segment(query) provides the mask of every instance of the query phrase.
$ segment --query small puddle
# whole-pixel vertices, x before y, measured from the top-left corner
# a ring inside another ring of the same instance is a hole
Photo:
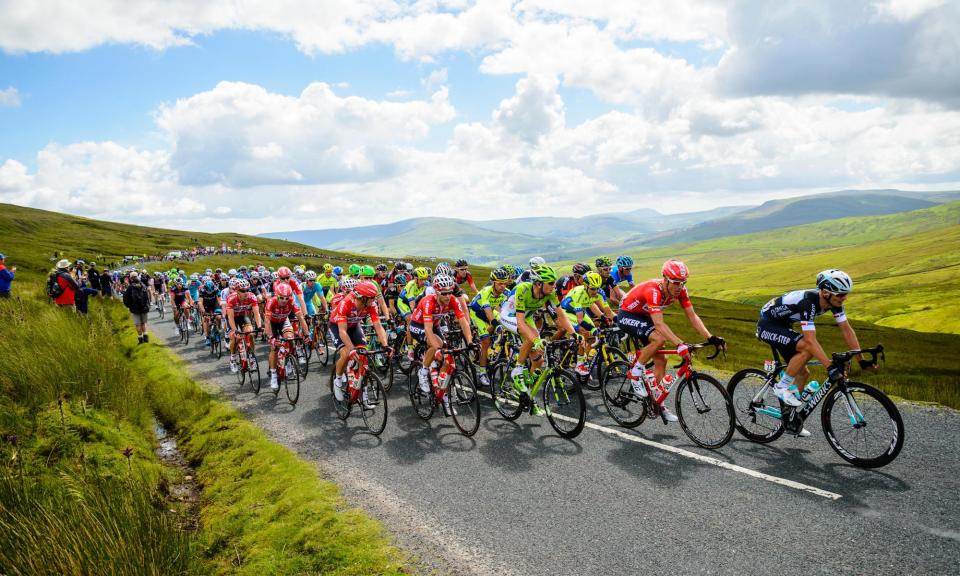
[[[201,491],[199,484],[195,481],[195,473],[177,448],[176,438],[168,433],[160,423],[154,420],[154,429],[159,445],[155,451],[162,464],[180,471],[179,480],[168,486],[167,504],[170,511],[176,515],[180,529],[186,531],[193,532],[199,529],[199,502]]]

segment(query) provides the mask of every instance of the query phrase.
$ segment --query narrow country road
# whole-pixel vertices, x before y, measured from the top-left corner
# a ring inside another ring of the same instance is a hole
[[[367,434],[359,415],[340,422],[334,415],[329,397],[327,368],[312,367],[295,408],[269,391],[263,360],[264,386],[258,397],[230,373],[226,354],[217,362],[195,336],[187,347],[179,344],[169,313],[163,322],[150,315],[156,340],[170,346],[187,362],[194,376],[232,403],[276,440],[318,465],[322,473],[340,485],[348,501],[382,520],[402,547],[418,556],[425,571],[462,574],[582,575],[587,574],[958,574],[960,565],[960,413],[948,409],[900,403],[908,436],[902,453],[892,465],[872,471],[850,467],[828,447],[815,417],[807,424],[813,435],[805,440],[786,436],[771,445],[755,445],[738,436],[715,453],[695,447],[677,426],[648,421],[634,431],[620,428],[607,416],[597,393],[587,391],[589,427],[573,442],[558,437],[546,421],[523,415],[516,423],[502,420],[489,402],[484,403],[481,427],[474,438],[464,438],[442,413],[423,423],[412,410],[400,379],[389,396],[389,423],[380,438]]]

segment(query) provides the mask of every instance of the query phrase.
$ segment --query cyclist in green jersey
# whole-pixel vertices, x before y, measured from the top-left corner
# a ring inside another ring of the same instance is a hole
[[[317,277],[316,281],[320,286],[323,292],[323,296],[329,301],[329,300],[337,290],[339,282],[334,273],[334,267],[328,263],[323,265],[323,273]]]
[[[401,317],[405,322],[407,328],[406,333],[405,344],[407,348],[408,355],[412,356],[414,351],[413,346],[413,341],[409,332],[409,326],[413,308],[415,308],[418,300],[425,294],[426,288],[426,283],[429,276],[428,269],[421,267],[417,267],[413,272],[413,279],[408,282],[400,293],[397,302],[397,308]]]
[[[480,343],[480,351],[478,377],[482,386],[489,386],[490,382],[487,373],[488,357],[491,344],[491,338],[499,321],[499,311],[501,304],[508,298],[507,284],[512,277],[512,273],[503,266],[492,271],[490,275],[491,283],[480,290],[469,304],[470,317],[477,329],[478,338]]]
[[[500,323],[504,328],[519,335],[522,341],[515,366],[511,372],[515,387],[519,392],[529,394],[527,382],[530,377],[525,365],[529,355],[534,371],[543,364],[543,343],[533,318],[533,312],[543,308],[552,314],[560,306],[555,290],[558,276],[554,268],[546,265],[539,265],[530,270],[529,281],[518,283],[513,293],[501,307]],[[574,330],[565,314],[556,314],[557,330],[553,338],[558,339],[567,334],[573,334]],[[543,415],[542,410],[533,402],[531,411],[535,415]]]
[[[361,281],[368,281],[376,287],[377,291],[376,302],[381,315],[389,322],[391,319],[391,313],[385,301],[380,284],[376,278],[377,272],[371,265],[365,265],[360,268],[359,276]]]
[[[601,312],[610,321],[614,321],[614,314],[606,304],[600,290],[603,280],[599,273],[590,271],[584,277],[584,284],[573,288],[561,302],[560,306],[572,324],[576,326],[579,334],[583,337],[579,346],[576,370],[581,375],[589,375],[589,368],[587,364],[587,350],[592,348],[597,330],[592,318],[590,312],[599,317]]]

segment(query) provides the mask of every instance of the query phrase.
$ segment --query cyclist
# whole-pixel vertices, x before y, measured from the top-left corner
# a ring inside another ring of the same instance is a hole
[[[583,284],[583,276],[592,270],[589,265],[582,263],[577,263],[572,268],[572,274],[561,277],[557,284],[558,297],[562,299],[574,288]]]
[[[322,288],[324,298],[329,300],[335,291],[339,283],[336,276],[334,275],[335,269],[331,264],[327,263],[323,265],[323,273],[317,277],[317,282]]]
[[[178,336],[181,332],[178,322],[181,313],[187,313],[193,302],[190,292],[185,285],[182,277],[177,276],[174,280],[170,288],[170,293],[174,315],[174,323],[177,328]]]
[[[228,323],[231,331],[230,354],[230,368],[232,373],[238,372],[238,360],[236,351],[239,338],[243,337],[242,333],[246,334],[253,332],[253,327],[250,323],[249,315],[253,316],[258,332],[262,327],[262,322],[256,297],[249,293],[249,282],[244,279],[234,279],[236,291],[227,298],[225,307]]]
[[[276,368],[277,364],[277,349],[280,344],[274,335],[280,334],[285,339],[293,338],[294,330],[290,320],[291,316],[296,318],[301,334],[308,335],[308,328],[302,311],[296,304],[291,287],[285,284],[278,284],[274,296],[268,301],[265,307],[265,320],[264,324],[267,337],[270,343],[270,350],[268,360],[271,390],[275,391],[279,390]]]
[[[487,372],[489,350],[491,345],[491,336],[495,333],[495,329],[499,322],[499,312],[501,304],[508,298],[507,284],[513,275],[504,266],[490,272],[490,283],[479,291],[469,304],[470,317],[476,327],[480,346],[478,377],[481,386],[489,386],[490,382]]]
[[[612,269],[613,263],[609,257],[601,256],[596,259],[595,263],[597,268],[597,272],[601,275],[603,282],[601,290],[609,303],[613,304],[619,304],[622,300],[624,295],[618,286],[612,275]]]
[[[281,284],[286,284],[290,286],[298,303],[299,309],[306,309],[306,305],[304,299],[302,289],[297,280],[293,278],[290,268],[282,266],[276,271],[277,279],[272,282],[272,291],[275,295],[277,287]]]
[[[617,258],[615,267],[611,270],[611,276],[618,287],[618,289],[623,282],[627,282],[628,286],[627,289],[628,291],[634,287],[633,275],[632,274],[633,260],[630,256],[622,255]]]
[[[662,310],[674,302],[679,302],[691,326],[711,343],[725,349],[724,340],[711,334],[695,311],[685,286],[690,274],[686,265],[679,261],[671,259],[664,263],[661,270],[662,278],[649,280],[636,285],[624,297],[617,315],[617,323],[623,332],[638,339],[643,347],[637,352],[635,361],[641,368],[653,358],[654,362],[653,378],[662,382],[666,372],[667,357],[655,354],[668,341],[675,344],[680,355],[688,354],[687,347],[665,322]],[[644,397],[647,393],[642,381],[636,378],[632,383],[636,395]],[[666,421],[677,422],[677,417],[664,406],[660,406]]]
[[[570,322],[577,327],[577,331],[582,337],[579,346],[578,362],[575,369],[578,374],[587,376],[590,372],[587,362],[587,351],[592,348],[596,338],[597,330],[591,316],[591,310],[598,316],[602,312],[611,322],[614,318],[614,314],[606,304],[600,291],[602,280],[601,276],[596,272],[590,272],[585,275],[584,284],[572,289],[562,301],[560,305]]]
[[[542,365],[543,359],[542,351],[543,343],[533,317],[537,310],[544,309],[556,316],[557,328],[555,340],[568,333],[572,334],[574,330],[565,314],[555,314],[559,301],[555,292],[556,283],[558,278],[555,269],[546,265],[539,265],[530,270],[530,281],[518,283],[514,291],[501,307],[500,320],[502,326],[513,333],[519,335],[522,341],[515,366],[511,372],[515,388],[523,394],[528,394],[527,381],[530,375],[525,365],[529,355],[532,367],[535,371]],[[535,402],[531,402],[531,414],[539,416],[544,414]]]
[[[774,387],[775,394],[788,406],[797,407],[803,405],[797,395],[799,389],[804,387],[809,376],[809,371],[806,366],[811,359],[816,359],[828,368],[828,377],[831,383],[843,378],[843,367],[834,366],[816,338],[815,318],[829,310],[833,315],[845,342],[851,350],[860,348],[857,336],[845,316],[844,304],[853,287],[853,282],[849,275],[839,269],[828,269],[819,273],[816,278],[816,288],[789,292],[766,303],[761,310],[756,332],[757,338],[771,346],[788,363]],[[861,368],[871,369],[876,366],[860,354],[858,358]],[[794,322],[800,322],[802,334],[793,330]]]
[[[303,297],[306,304],[306,315],[311,317],[316,315],[317,309],[317,304],[321,307],[324,313],[328,312],[328,304],[321,286],[317,281],[318,276],[314,270],[309,270],[304,273],[305,281],[303,288]]]
[[[467,284],[472,289],[475,295],[478,291],[478,289],[470,272],[468,264],[465,259],[458,259],[454,265],[455,272],[454,277],[455,282],[459,285]]]
[[[376,308],[375,300],[379,292],[372,282],[358,282],[351,292],[344,294],[331,314],[330,330],[333,335],[335,346],[342,347],[335,366],[334,394],[337,401],[343,401],[344,374],[348,361],[356,346],[365,346],[366,342],[360,324],[368,316],[373,325],[380,343],[384,349],[390,350],[385,330],[380,323]],[[368,402],[365,396],[362,401]]]
[[[434,364],[437,353],[443,346],[443,342],[434,328],[452,312],[460,326],[467,346],[472,346],[472,336],[468,319],[460,299],[454,295],[455,279],[451,276],[443,274],[435,277],[432,283],[435,293],[428,295],[421,299],[412,315],[409,331],[413,338],[425,346],[426,350],[423,357],[423,362],[418,374],[420,391],[430,393],[430,366]],[[449,402],[449,398],[445,396],[443,403],[445,415],[449,416],[451,412]],[[438,369],[445,375],[454,368],[445,364]],[[443,381],[439,384],[445,387],[447,382]]]
[[[199,298],[198,303],[201,314],[203,325],[203,330],[205,338],[204,342],[205,346],[210,344],[210,333],[211,317],[221,315],[221,308],[219,298],[219,292],[213,280],[206,280],[198,293]]]
[[[518,282],[527,282],[531,281],[532,270],[538,266],[543,266],[546,264],[545,259],[539,256],[530,257],[529,263],[529,267],[525,270],[518,271]],[[518,266],[515,268],[522,268]]]
[[[371,265],[364,265],[360,267],[359,276],[361,282],[368,282],[372,284],[377,288],[378,292],[376,300],[381,317],[382,315],[389,323],[390,319],[390,312],[382,293],[377,277],[377,272]]]

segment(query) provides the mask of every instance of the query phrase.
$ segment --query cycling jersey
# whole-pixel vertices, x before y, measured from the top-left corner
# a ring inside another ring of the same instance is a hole
[[[517,280],[518,283],[525,282],[530,282],[531,278],[532,270],[528,269],[523,271]]]
[[[188,290],[185,286],[179,286],[175,285],[170,288],[170,292],[173,299],[176,304],[179,305],[185,301]]]
[[[634,314],[647,313],[661,313],[663,309],[677,300],[683,308],[691,308],[692,304],[687,293],[686,286],[682,288],[677,298],[672,298],[661,286],[662,280],[652,279],[637,285],[627,293],[620,304],[620,310]]]
[[[633,277],[632,272],[628,274],[623,275],[620,271],[619,267],[615,267],[612,271],[610,277],[612,278],[615,285],[618,285],[625,281],[629,284],[633,284]]]
[[[336,277],[331,274],[330,276],[325,274],[318,276],[316,282],[321,286],[325,298],[329,298],[331,289],[335,291],[339,284],[339,282]]]
[[[248,292],[242,294],[238,292],[230,295],[226,301],[226,311],[233,310],[235,318],[249,314],[258,304],[256,297]]]
[[[215,288],[212,292],[202,288],[199,292],[199,299],[203,306],[204,310],[208,313],[212,313],[220,309],[219,293]]]
[[[191,297],[194,301],[198,300],[200,285],[199,281],[191,281],[188,287]]]
[[[458,298],[451,296],[447,305],[442,306],[437,295],[429,295],[421,299],[411,319],[411,324],[423,324],[429,322],[433,323],[447,316],[452,312],[457,319],[465,318],[465,313],[460,300]]]
[[[303,297],[305,302],[307,315],[311,316],[316,314],[316,310],[313,301],[316,296],[321,293],[322,289],[318,283],[314,282],[312,287],[308,281],[303,287]]]
[[[466,284],[473,284],[473,278],[469,271],[461,273],[460,271],[455,271],[454,278],[455,282],[459,285]]]
[[[613,293],[613,289],[617,284],[612,275],[606,277],[602,277],[601,291],[604,295],[608,299]]]
[[[820,305],[819,290],[815,289],[791,291],[766,303],[761,310],[760,318],[761,322],[768,322],[789,328],[796,322],[800,322],[803,331],[815,331],[814,321],[816,317],[827,312]],[[845,309],[841,306],[829,308],[837,323],[846,322]]]
[[[587,291],[586,286],[581,285],[571,290],[569,294],[561,301],[560,305],[564,311],[571,314],[586,313],[594,303],[603,302],[603,295],[598,291],[595,295],[590,295]]]
[[[498,310],[501,305],[509,296],[507,291],[502,292],[499,296],[495,294],[493,285],[491,284],[484,287],[474,296],[469,305],[470,310],[476,314],[479,319],[486,320],[486,316],[485,309],[491,309]],[[495,312],[494,317],[498,316]]]
[[[265,306],[264,314],[267,320],[274,324],[283,324],[289,318],[291,314],[295,315],[299,313],[300,309],[294,298],[289,298],[285,303],[281,303],[275,296],[269,300]]]
[[[279,284],[284,282],[288,283],[290,287],[295,295],[302,295],[303,293],[301,288],[298,282],[294,278],[290,278],[290,279],[286,281],[279,279],[273,282],[272,287],[274,289],[271,291],[275,294],[276,288]]]
[[[373,323],[379,323],[379,318],[375,303],[371,302],[364,310],[357,309],[354,297],[345,297],[341,299],[336,308],[331,315],[330,324],[341,324],[345,323],[349,326],[356,326],[368,316]]]
[[[513,307],[517,313],[522,313],[528,315],[541,308],[545,308],[552,313],[555,308],[559,305],[559,300],[555,291],[538,298],[534,296],[533,292],[534,286],[532,282],[520,282],[515,288],[511,296],[508,298],[507,303],[513,302]]]
[[[556,288],[558,294],[561,299],[565,297],[569,292],[579,285],[572,275],[568,275],[560,278],[557,283]]]

